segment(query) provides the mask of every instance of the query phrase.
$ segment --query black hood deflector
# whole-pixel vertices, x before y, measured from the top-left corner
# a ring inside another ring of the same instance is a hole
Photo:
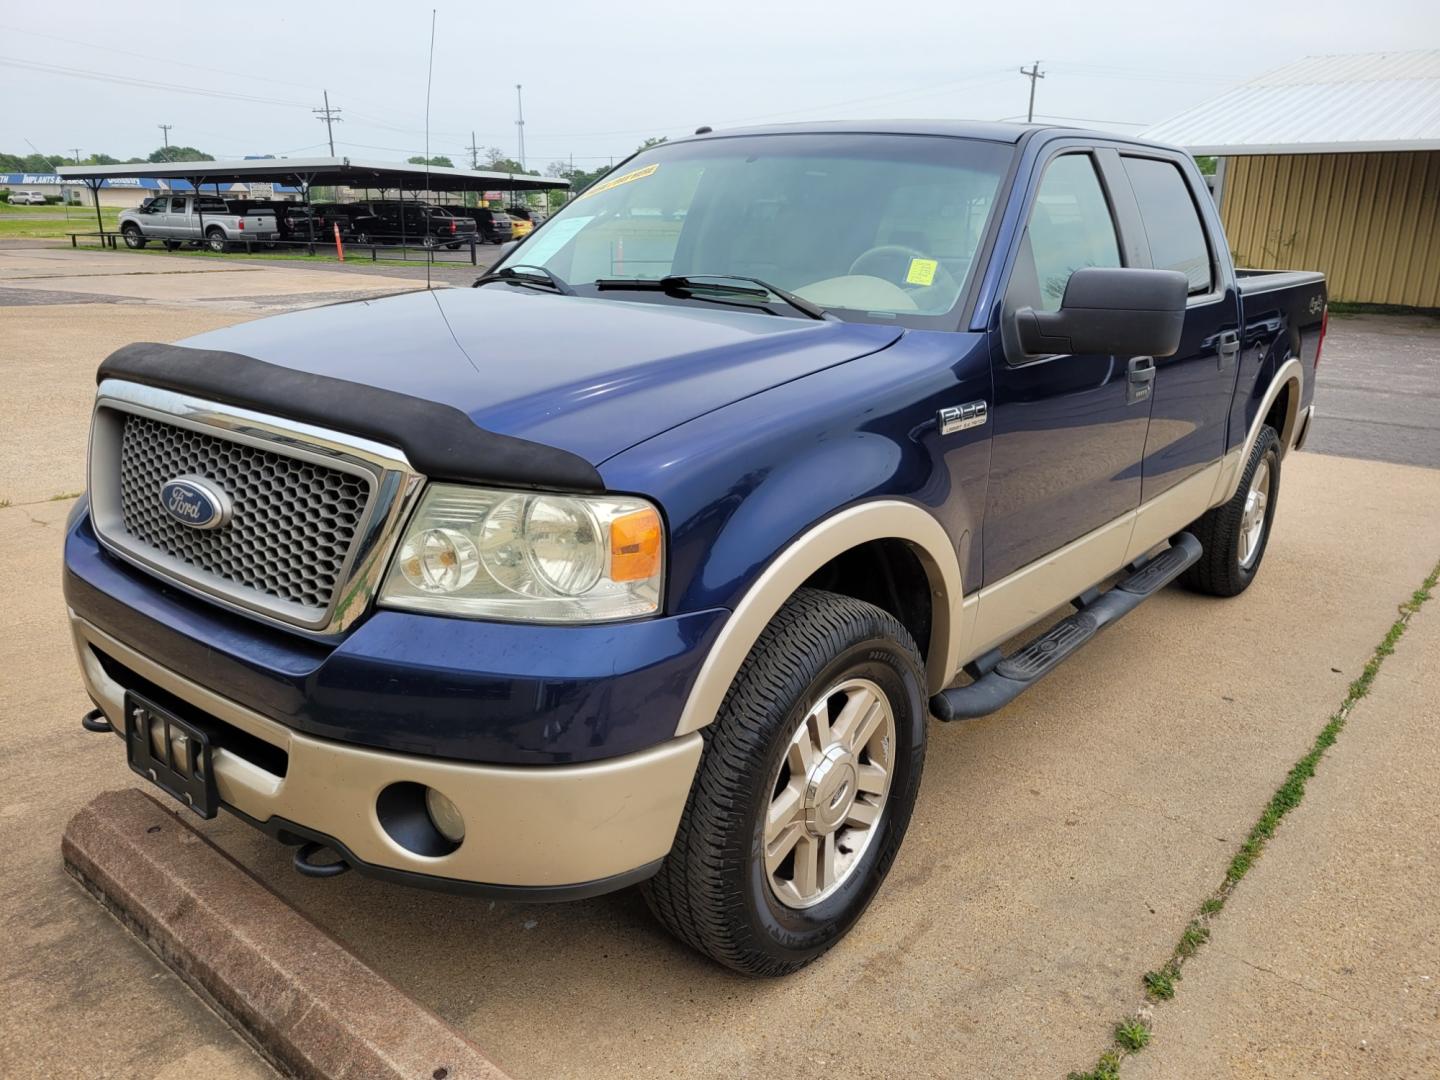
[[[109,356],[98,368],[97,380],[122,379],[372,439],[401,449],[414,467],[432,479],[581,492],[603,492],[603,479],[588,461],[568,451],[479,428],[459,409],[437,402],[332,377],[303,372],[237,353],[145,342],[126,345]]]

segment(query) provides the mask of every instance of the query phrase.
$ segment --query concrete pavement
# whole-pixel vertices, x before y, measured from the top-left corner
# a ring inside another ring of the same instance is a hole
[[[1006,711],[970,724],[932,727],[925,780],[911,829],[886,887],[851,936],[817,964],[778,983],[743,980],[688,952],[661,932],[633,892],[582,903],[541,908],[485,903],[394,888],[350,876],[321,883],[296,877],[285,852],[237,821],[221,818],[206,833],[376,968],[474,1038],[516,1077],[751,1077],[817,1072],[850,1077],[1057,1076],[1093,1060],[1139,992],[1139,976],[1166,954],[1287,769],[1308,746],[1406,597],[1435,562],[1440,531],[1440,472],[1301,454],[1286,462],[1277,526],[1259,582],[1241,598],[1220,602],[1171,590],[1111,629]]]
[[[852,936],[816,966],[780,983],[742,980],[687,952],[658,929],[634,891],[569,906],[524,907],[427,894],[347,876],[323,883],[295,876],[286,851],[226,816],[205,832],[386,976],[478,1041],[516,1076],[760,1076],[783,1070],[846,1076],[1055,1076],[1094,1060],[1115,1020],[1136,1001],[1139,975],[1164,956],[1290,764],[1302,753],[1410,592],[1440,555],[1440,472],[1305,453],[1286,461],[1276,532],[1259,582],[1240,599],[1220,603],[1171,590],[1111,630],[1006,712],[966,726],[933,726],[926,779],[909,837],[885,890]],[[0,1075],[262,1075],[263,1069],[236,1038],[64,877],[56,850],[63,822],[96,792],[133,782],[116,739],[82,734],[77,719],[88,706],[70,658],[56,569],[66,501],[42,501],[82,486],[84,429],[97,361],[123,339],[173,340],[240,313],[147,303],[0,308],[0,351],[11,375],[0,481],[15,504],[0,510],[0,584],[9,600],[0,642],[0,751],[6,763],[0,797],[0,908],[13,932],[0,938],[7,1002],[0,1019]],[[1414,769],[1440,766],[1433,745],[1409,749]],[[1178,1008],[1204,974],[1199,961],[1187,969]]]
[[[1305,795],[1228,903],[1205,949],[1185,967],[1176,999],[1157,1008],[1153,1045],[1124,1068],[1126,1080],[1167,1080],[1201,1076],[1338,1078],[1343,1077],[1432,1078],[1440,1075],[1440,846],[1440,704],[1433,677],[1440,668],[1440,601],[1437,597],[1416,614],[1369,695],[1356,706],[1338,742],[1327,752]]]

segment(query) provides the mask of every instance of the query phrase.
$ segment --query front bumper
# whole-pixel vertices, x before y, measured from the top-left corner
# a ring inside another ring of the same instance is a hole
[[[573,626],[506,623],[385,610],[373,612],[336,642],[318,642],[219,608],[119,560],[101,548],[81,501],[67,526],[64,590],[69,609],[114,639],[136,646],[153,664],[190,677],[233,703],[299,734],[409,755],[505,765],[561,765],[623,757],[663,744],[673,737],[691,686],[728,613],[720,609],[626,622]]]
[[[669,849],[702,751],[698,732],[641,751],[588,764],[541,767],[483,765],[373,750],[300,733],[160,665],[71,611],[71,628],[87,691],[118,732],[124,730],[124,696],[126,689],[165,694],[178,707],[196,710],[219,730],[212,764],[221,804],[279,838],[319,840],[335,848],[360,870],[422,886],[473,889],[533,900],[573,898],[604,892],[649,876]],[[383,790],[406,783],[436,788],[455,803],[466,821],[466,838],[453,852],[438,856],[417,854],[392,837],[376,806]]]

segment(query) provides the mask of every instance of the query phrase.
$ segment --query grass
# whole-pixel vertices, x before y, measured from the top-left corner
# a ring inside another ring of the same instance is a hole
[[[1314,774],[1326,751],[1337,741],[1355,706],[1369,694],[1386,658],[1393,654],[1410,621],[1440,583],[1440,563],[1436,564],[1418,590],[1399,606],[1397,617],[1372,653],[1358,677],[1349,686],[1345,698],[1318,733],[1308,751],[1291,768],[1232,859],[1219,886],[1200,905],[1196,916],[1187,924],[1165,965],[1141,977],[1146,997],[1150,1002],[1171,1000],[1175,995],[1183,964],[1196,955],[1211,938],[1211,923],[1221,915],[1228,899],[1261,855],[1286,815],[1302,802],[1308,781]],[[1151,1041],[1148,1005],[1143,1005],[1143,1015],[1135,1015],[1114,1026],[1114,1046],[1104,1052],[1091,1072],[1071,1072],[1067,1080],[1118,1080],[1122,1059],[1145,1048]]]
[[[316,241],[316,255],[293,252],[258,251],[251,253],[240,251],[217,253],[204,248],[185,248],[169,251],[158,241],[152,241],[145,249],[130,249],[120,245],[117,249],[131,254],[169,256],[222,260],[240,258],[251,261],[323,263],[339,264],[340,260],[334,254],[332,241],[327,254],[323,241]],[[382,266],[419,267],[425,264],[424,258],[390,259],[381,257],[371,261],[368,247],[361,249],[347,249],[347,261]],[[436,258],[434,265],[438,267],[455,267],[472,270],[477,274],[484,272],[484,266],[473,266],[467,261],[451,258]],[[79,246],[81,250],[103,251],[99,244],[82,242]]]
[[[96,221],[93,208],[70,207],[68,216],[46,221],[44,215],[66,214],[66,207],[58,205],[39,207],[26,206],[14,207],[0,203],[0,238],[65,238],[69,232],[96,231]],[[120,209],[102,207],[102,216],[108,229],[115,228]]]
[[[64,501],[77,498],[83,494],[83,491],[76,491],[72,492],[63,492],[52,496],[46,501]]]
[[[1181,977],[1179,971],[1168,965],[1162,969],[1145,973],[1143,980],[1147,994],[1151,998],[1155,1000],[1168,1000],[1174,997],[1175,991],[1175,981]]]
[[[1144,1048],[1149,1042],[1151,1035],[1148,1025],[1142,1020],[1138,1018],[1133,1018],[1116,1025],[1115,1032],[1115,1041],[1121,1048],[1130,1053],[1134,1053]]]

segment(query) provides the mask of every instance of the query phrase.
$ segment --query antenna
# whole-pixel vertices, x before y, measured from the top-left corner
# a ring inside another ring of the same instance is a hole
[[[436,9],[432,9],[432,21],[428,62],[425,113],[425,173],[426,189],[428,194],[430,181],[430,112],[431,90],[433,75],[433,60],[436,18]],[[426,267],[426,285],[427,291],[431,289],[431,272],[434,250],[427,252]],[[429,226],[427,221],[427,235]]]

